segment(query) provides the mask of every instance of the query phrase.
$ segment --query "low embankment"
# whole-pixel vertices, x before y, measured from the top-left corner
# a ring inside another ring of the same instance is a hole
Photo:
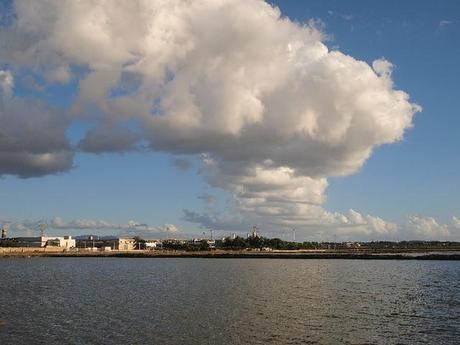
[[[154,250],[112,251],[70,250],[56,247],[52,248],[0,248],[0,257],[30,257],[34,256],[49,257],[116,257],[139,258],[248,258],[255,259],[259,258],[270,259],[351,259],[394,260],[460,260],[460,251],[451,252],[445,251],[417,251],[392,253],[365,251],[346,251],[324,250],[320,251],[316,250],[284,251],[260,251],[240,250],[234,251],[226,250],[196,251],[198,252]]]

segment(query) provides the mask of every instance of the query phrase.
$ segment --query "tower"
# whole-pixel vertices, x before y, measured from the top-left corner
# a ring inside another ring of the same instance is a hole
[[[259,235],[257,226],[253,226],[253,227],[251,235],[252,238],[257,238],[261,236]]]
[[[1,238],[3,239],[7,238],[7,231],[6,227],[2,227],[1,234]]]

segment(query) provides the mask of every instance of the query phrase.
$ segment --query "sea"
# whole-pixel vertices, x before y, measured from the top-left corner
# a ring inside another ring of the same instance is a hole
[[[460,261],[293,259],[143,258],[65,258],[31,257],[27,258],[0,258],[0,344],[286,344],[460,344]]]

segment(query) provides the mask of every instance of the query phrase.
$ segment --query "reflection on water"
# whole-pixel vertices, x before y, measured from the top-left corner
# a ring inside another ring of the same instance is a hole
[[[33,258],[29,259],[0,259],[0,344],[288,344],[457,344],[460,336],[460,262],[424,261],[296,260],[262,259],[177,259],[83,258]]]

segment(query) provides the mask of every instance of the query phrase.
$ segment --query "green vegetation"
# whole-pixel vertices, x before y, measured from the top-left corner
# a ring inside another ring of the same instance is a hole
[[[203,239],[204,240],[196,241],[186,241],[188,242],[173,240],[169,240],[163,241],[163,249],[169,250],[188,251],[206,251],[210,249],[210,247],[207,240]]]
[[[225,238],[219,246],[220,247],[224,249],[234,249],[236,250],[240,249],[244,249],[248,247],[248,243],[247,243],[246,239],[243,238],[238,236],[233,239],[229,237]]]
[[[14,247],[16,246],[16,242],[14,240],[10,239],[4,239],[0,240],[0,247]]]
[[[243,249],[257,249],[268,248],[278,250],[289,250],[312,249],[317,249],[321,248],[320,244],[316,242],[293,242],[285,241],[281,239],[277,238],[253,237],[243,238],[238,236],[233,239],[229,237],[225,238],[222,242],[216,243],[216,247],[224,249],[236,249],[234,250]]]
[[[321,245],[316,242],[305,242],[301,243],[284,241],[278,238],[251,237],[245,238],[238,236],[234,238],[228,237],[222,240],[215,240],[215,249],[234,250],[254,249],[261,250],[265,248],[268,248],[276,250],[288,250],[311,249],[320,249]],[[208,241],[203,239],[203,240],[188,241],[170,240],[163,241],[163,249],[167,250],[188,251],[204,251],[212,249]]]
[[[433,250],[440,249],[444,250],[458,248],[460,244],[455,242],[421,241],[405,241],[399,242],[383,241],[361,242],[344,242],[340,243],[332,242],[297,242],[285,241],[279,238],[268,238],[256,236],[252,236],[245,238],[238,236],[234,238],[228,237],[221,240],[212,241],[210,247],[209,241],[205,240],[167,240],[163,242],[163,249],[167,250],[186,251],[205,251],[214,249],[229,250],[316,250],[348,251],[397,252],[403,250]]]

